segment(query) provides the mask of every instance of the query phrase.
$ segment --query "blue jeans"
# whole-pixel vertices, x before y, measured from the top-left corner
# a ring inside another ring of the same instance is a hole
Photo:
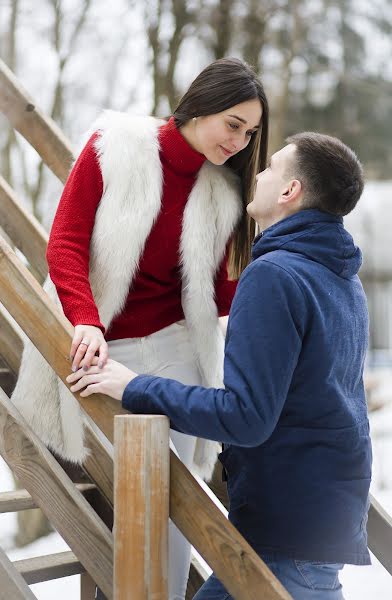
[[[343,600],[342,587],[339,581],[339,571],[345,566],[340,563],[323,563],[311,561],[304,561],[287,558],[273,553],[260,555],[264,562],[295,600]],[[218,579],[212,574],[192,600],[233,600],[230,595]]]

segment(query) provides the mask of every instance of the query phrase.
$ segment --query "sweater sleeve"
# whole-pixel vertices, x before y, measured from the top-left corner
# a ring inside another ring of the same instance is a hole
[[[215,278],[215,299],[219,316],[225,316],[229,314],[231,306],[237,288],[238,280],[229,280],[228,269],[228,262],[230,245],[228,245],[225,254]]]
[[[184,433],[239,446],[256,446],[264,442],[273,433],[286,399],[301,348],[306,319],[306,308],[303,293],[290,274],[280,267],[266,261],[257,261],[248,266],[241,277],[230,315],[226,340],[224,374],[225,389],[204,388],[199,386],[187,386],[173,380],[151,376],[141,375],[131,380],[125,389],[122,400],[123,407],[135,413],[168,415],[172,427]]]
[[[101,322],[90,285],[89,276],[90,244],[97,208],[102,196],[103,188],[102,177],[94,145],[98,134],[94,133],[89,140],[78,158],[66,182],[52,226],[46,254],[50,276],[55,286],[66,317],[74,326],[78,324],[92,325],[100,328],[104,333],[105,329]]]

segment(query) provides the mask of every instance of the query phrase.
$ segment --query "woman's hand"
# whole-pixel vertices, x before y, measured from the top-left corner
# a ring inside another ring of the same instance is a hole
[[[70,353],[70,358],[72,361],[72,371],[75,371],[82,366],[86,372],[93,363],[92,362],[97,350],[99,353],[99,360],[98,364],[99,368],[103,368],[107,361],[108,357],[108,345],[100,328],[88,325],[76,325]]]
[[[110,359],[108,359],[106,364],[102,369],[98,367],[99,357],[93,357],[92,361],[92,365],[87,372],[81,369],[67,377],[66,381],[73,384],[70,389],[73,393],[85,388],[79,395],[85,397],[95,393],[101,393],[121,401],[125,389],[129,382],[138,375],[120,363]]]

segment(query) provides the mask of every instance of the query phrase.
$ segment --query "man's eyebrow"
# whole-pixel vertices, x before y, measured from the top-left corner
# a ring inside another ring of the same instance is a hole
[[[244,124],[247,124],[247,121],[241,117],[240,117],[236,115],[230,114],[231,115],[227,115],[229,116],[237,119]],[[259,128],[258,124],[257,126],[253,127],[253,129],[257,129]]]

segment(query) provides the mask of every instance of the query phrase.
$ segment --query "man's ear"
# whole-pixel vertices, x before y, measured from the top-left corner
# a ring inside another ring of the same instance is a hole
[[[278,204],[291,204],[300,200],[302,196],[302,185],[300,181],[295,179],[288,182],[287,186],[282,190],[280,195],[278,199]]]

